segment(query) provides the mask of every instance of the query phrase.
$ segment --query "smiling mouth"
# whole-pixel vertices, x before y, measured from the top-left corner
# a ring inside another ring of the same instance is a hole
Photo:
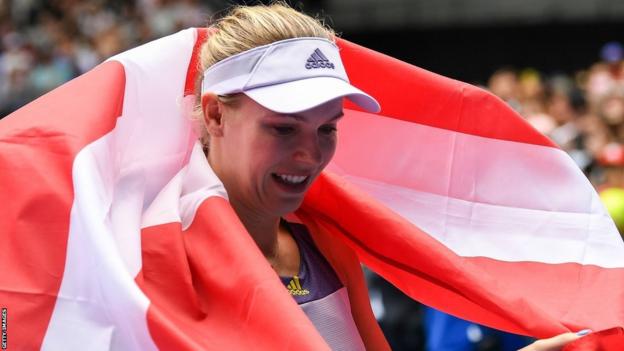
[[[310,177],[308,176],[289,175],[287,174],[274,174],[275,177],[279,180],[285,183],[294,185],[303,183],[304,182]]]
[[[301,175],[297,175],[283,174],[272,173],[272,177],[281,187],[283,189],[293,192],[299,192],[303,191],[306,187],[310,178],[309,174],[305,176]]]

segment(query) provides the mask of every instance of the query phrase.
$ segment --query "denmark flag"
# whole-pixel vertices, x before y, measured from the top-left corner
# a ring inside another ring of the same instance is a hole
[[[189,29],[117,55],[86,74],[45,95],[0,122],[0,243],[0,304],[7,312],[8,349],[121,350],[141,349],[220,350],[329,349],[322,338],[290,296],[228,204],[226,190],[210,168],[198,144],[190,112],[197,67],[197,49],[207,34],[204,30]],[[366,289],[358,264],[362,262],[419,301],[458,316],[507,331],[540,337],[587,328],[597,330],[624,325],[624,244],[590,184],[568,156],[527,124],[501,101],[479,88],[433,74],[341,39],[341,54],[352,83],[375,97],[383,105],[381,114],[364,113],[347,102],[336,157],[310,190],[296,217],[308,226],[316,242],[348,290],[353,316],[368,350],[389,349],[370,311]]]

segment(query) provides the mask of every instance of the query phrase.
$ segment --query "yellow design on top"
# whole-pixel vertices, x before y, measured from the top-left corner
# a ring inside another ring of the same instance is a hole
[[[308,289],[303,289],[300,284],[299,277],[295,275],[290,282],[287,287],[290,294],[296,296],[302,296],[307,295],[310,293]]]

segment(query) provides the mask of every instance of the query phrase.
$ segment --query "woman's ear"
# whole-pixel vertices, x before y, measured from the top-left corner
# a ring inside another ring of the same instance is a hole
[[[211,137],[218,137],[223,135],[223,128],[222,111],[220,103],[217,95],[212,93],[207,93],[202,96],[201,100],[202,106],[203,116],[206,128],[208,132]]]

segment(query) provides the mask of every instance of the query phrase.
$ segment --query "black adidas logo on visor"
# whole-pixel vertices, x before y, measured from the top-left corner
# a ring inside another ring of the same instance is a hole
[[[324,54],[317,48],[307,60],[306,65],[305,64],[306,69],[327,68],[335,69],[334,64],[330,62]]]

